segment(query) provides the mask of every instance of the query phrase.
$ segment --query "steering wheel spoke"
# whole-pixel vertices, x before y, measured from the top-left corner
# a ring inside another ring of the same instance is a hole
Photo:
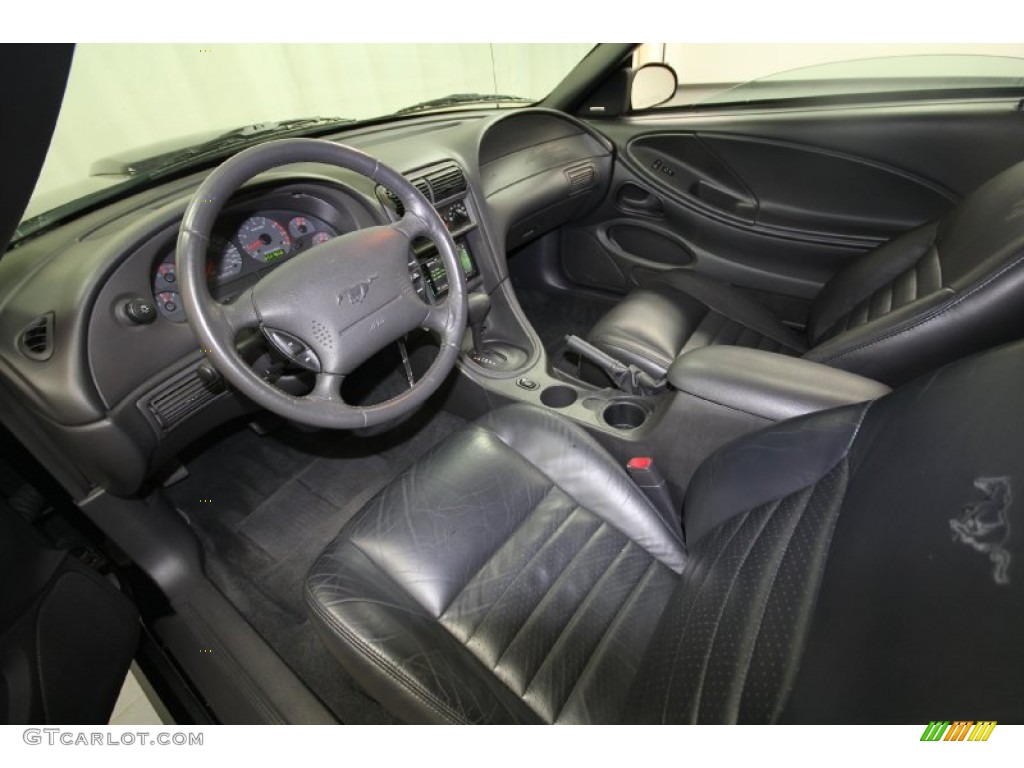
[[[398,221],[391,224],[391,227],[402,234],[410,241],[419,237],[430,236],[431,232],[429,225],[421,217],[410,211],[406,211]]]
[[[256,309],[253,298],[253,290],[250,288],[229,303],[221,305],[221,313],[224,320],[233,332],[237,334],[239,331],[257,326],[259,322],[259,315]]]
[[[340,391],[341,385],[345,377],[339,374],[321,372],[316,375],[314,388],[306,397],[309,399],[344,404]]]
[[[443,303],[430,306],[422,322],[422,326],[443,336],[450,321],[450,308],[446,299]]]

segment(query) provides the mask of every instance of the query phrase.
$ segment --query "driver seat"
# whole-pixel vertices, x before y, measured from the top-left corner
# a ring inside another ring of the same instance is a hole
[[[308,575],[305,597],[313,620],[336,659],[384,706],[408,722],[521,723],[927,723],[937,717],[1024,722],[1024,571],[1020,571],[1024,538],[1017,529],[1024,478],[1024,396],[1024,345],[1019,343],[960,362],[873,403],[847,406],[786,421],[740,439],[706,459],[688,488],[684,506],[685,532],[658,512],[611,457],[585,432],[549,411],[519,404],[497,410],[449,437],[373,499],[322,553]]]

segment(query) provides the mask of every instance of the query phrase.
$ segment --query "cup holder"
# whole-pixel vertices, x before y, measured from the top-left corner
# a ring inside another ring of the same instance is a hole
[[[643,408],[633,403],[627,402],[619,402],[607,406],[602,413],[602,417],[605,423],[614,428],[622,430],[631,430],[640,426],[646,421],[647,413]]]
[[[541,402],[546,406],[553,408],[563,408],[573,404],[577,400],[578,394],[576,390],[569,386],[557,385],[545,388],[540,395]]]

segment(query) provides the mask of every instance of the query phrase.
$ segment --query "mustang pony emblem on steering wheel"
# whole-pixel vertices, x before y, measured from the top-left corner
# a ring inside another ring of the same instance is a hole
[[[379,273],[375,273],[368,276],[367,280],[363,280],[350,287],[344,288],[337,298],[339,305],[343,303],[346,298],[353,304],[361,303],[368,294],[371,283],[379,277]]]

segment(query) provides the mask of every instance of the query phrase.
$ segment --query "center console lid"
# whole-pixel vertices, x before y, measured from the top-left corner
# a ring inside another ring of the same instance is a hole
[[[730,346],[709,346],[689,352],[677,358],[668,371],[668,383],[676,389],[698,398],[773,421],[777,421],[824,409],[876,399],[888,393],[890,388],[878,382],[841,370],[810,361],[755,349]]]

